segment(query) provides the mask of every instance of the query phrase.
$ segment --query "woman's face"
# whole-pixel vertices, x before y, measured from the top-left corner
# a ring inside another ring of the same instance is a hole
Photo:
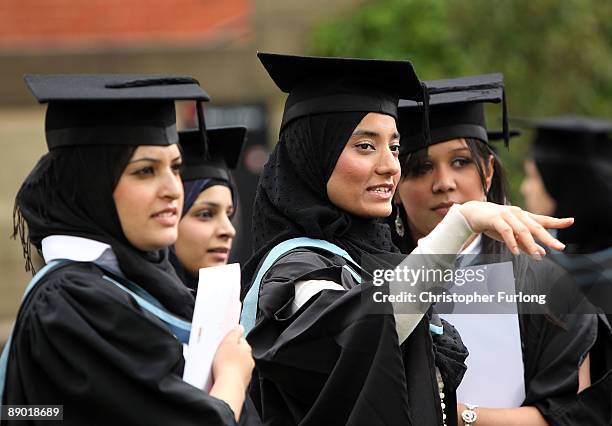
[[[138,146],[121,176],[113,193],[115,205],[123,232],[129,242],[135,247],[143,251],[154,251],[173,244],[176,240],[178,232],[179,215],[182,209],[183,197],[183,189],[180,175],[181,155],[177,144],[167,146]]]
[[[175,252],[178,259],[185,269],[193,276],[197,277],[200,268],[226,264],[229,256],[232,242],[236,232],[230,220],[234,211],[231,191],[227,186],[215,185],[202,191],[192,206],[181,220],[179,224],[179,236],[175,244]]]
[[[473,200],[484,201],[486,197],[475,161],[464,139],[454,139],[449,141],[432,145],[428,149],[427,157],[413,176],[405,176],[400,182],[398,192],[399,203],[403,204],[408,218],[408,225],[412,236],[415,241],[429,234],[444,217],[454,203],[462,203]],[[490,156],[487,164],[481,164],[484,172],[486,189],[490,187],[493,174],[493,157]]]
[[[362,119],[353,132],[343,150],[327,183],[327,193],[331,202],[338,207],[352,214],[363,217],[386,217],[392,212],[392,198],[400,176],[399,153],[399,136],[394,118],[385,114],[369,113]]]
[[[556,208],[556,204],[554,200],[550,195],[546,189],[543,181],[534,161],[532,160],[525,160],[524,165],[525,172],[526,174],[521,184],[520,190],[525,200],[525,206],[527,210],[533,213],[544,215],[553,215]]]

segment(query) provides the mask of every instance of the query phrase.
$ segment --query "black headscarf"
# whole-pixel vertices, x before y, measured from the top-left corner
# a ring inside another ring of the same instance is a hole
[[[236,207],[236,192],[233,182],[227,180],[214,178],[205,178],[186,181],[183,182],[184,194],[184,201],[181,218],[184,218],[202,192],[211,187],[219,185],[228,187],[231,193],[233,206]],[[175,246],[170,247],[169,258],[179,278],[193,291],[197,291],[198,279],[188,272],[183,266],[176,255]]]
[[[233,206],[236,206],[236,193],[233,182],[222,179],[212,178],[204,178],[195,180],[185,181],[183,182],[184,194],[184,201],[181,218],[189,211],[201,193],[211,187],[219,185],[228,187],[231,193]]]
[[[389,227],[379,219],[358,217],[336,207],[328,198],[326,186],[338,159],[354,129],[368,112],[343,112],[307,116],[296,119],[287,125],[281,133],[280,138],[261,175],[254,204],[252,235],[254,243],[254,254],[247,262],[243,270],[243,297],[251,284],[256,271],[263,257],[275,246],[281,242],[296,237],[307,237],[326,240],[341,247],[356,261],[361,263],[363,256],[385,254],[397,251],[392,244]]]
[[[181,283],[169,262],[167,249],[151,252],[143,252],[134,247],[124,235],[114,203],[113,192],[136,147],[125,145],[95,146],[73,146],[55,149],[43,156],[21,186],[16,198],[14,220],[16,234],[20,234],[27,262],[31,265],[29,258],[28,240],[40,251],[42,240],[48,236],[61,234],[88,238],[109,244],[117,258],[121,270],[127,278],[140,286],[152,295],[170,311],[185,318],[192,318],[194,301],[191,294]]]

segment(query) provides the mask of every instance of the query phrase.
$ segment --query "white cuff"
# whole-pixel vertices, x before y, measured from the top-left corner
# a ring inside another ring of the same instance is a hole
[[[429,235],[419,240],[417,249],[419,254],[455,254],[459,253],[461,249],[470,236],[474,233],[469,226],[465,218],[461,212],[459,204],[454,204],[440,223],[431,231]]]
[[[413,252],[399,265],[410,269],[429,268],[448,268],[454,266],[449,256],[436,256],[434,255],[455,254],[459,253],[464,244],[473,233],[463,215],[459,210],[460,205],[454,204],[444,218],[427,237],[421,238]],[[396,326],[400,344],[406,340],[422,318],[423,313],[400,313],[402,304],[394,304]],[[418,282],[411,288],[415,294],[421,291],[428,291],[428,286],[433,283]],[[404,289],[405,283],[389,282],[391,292],[397,294]],[[419,312],[424,312],[428,309],[429,304],[423,303]],[[413,255],[431,255],[429,256],[411,256]]]

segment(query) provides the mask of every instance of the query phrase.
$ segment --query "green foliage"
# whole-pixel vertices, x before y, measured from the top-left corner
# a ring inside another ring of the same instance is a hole
[[[373,0],[347,15],[324,23],[313,32],[312,54],[352,57],[363,57],[411,60],[422,80],[492,72],[504,72],[510,116],[542,116],[572,113],[608,117],[612,117],[612,2],[608,0]],[[522,161],[527,151],[528,135],[512,142],[511,152],[501,149],[503,161],[509,170],[511,194],[514,200],[519,200],[518,188],[522,175]],[[489,108],[488,122],[491,128],[497,127],[502,108]]]
[[[419,72],[434,75],[454,74],[459,72],[465,67],[464,58],[453,31],[447,24],[447,9],[442,2],[433,2],[394,0],[381,0],[370,3],[352,15],[329,23],[320,27],[314,35],[313,48],[316,53],[325,55],[338,56],[372,57],[388,59],[400,59],[409,58],[420,65]]]

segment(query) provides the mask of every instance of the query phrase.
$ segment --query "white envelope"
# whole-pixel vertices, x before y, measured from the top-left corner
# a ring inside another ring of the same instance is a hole
[[[212,363],[219,344],[229,331],[238,325],[241,306],[239,299],[240,291],[240,264],[233,264],[204,268],[199,271],[198,291],[195,306],[188,348],[184,351],[185,357],[185,365],[183,379],[192,385],[208,392],[212,386],[213,381],[212,372]]]

